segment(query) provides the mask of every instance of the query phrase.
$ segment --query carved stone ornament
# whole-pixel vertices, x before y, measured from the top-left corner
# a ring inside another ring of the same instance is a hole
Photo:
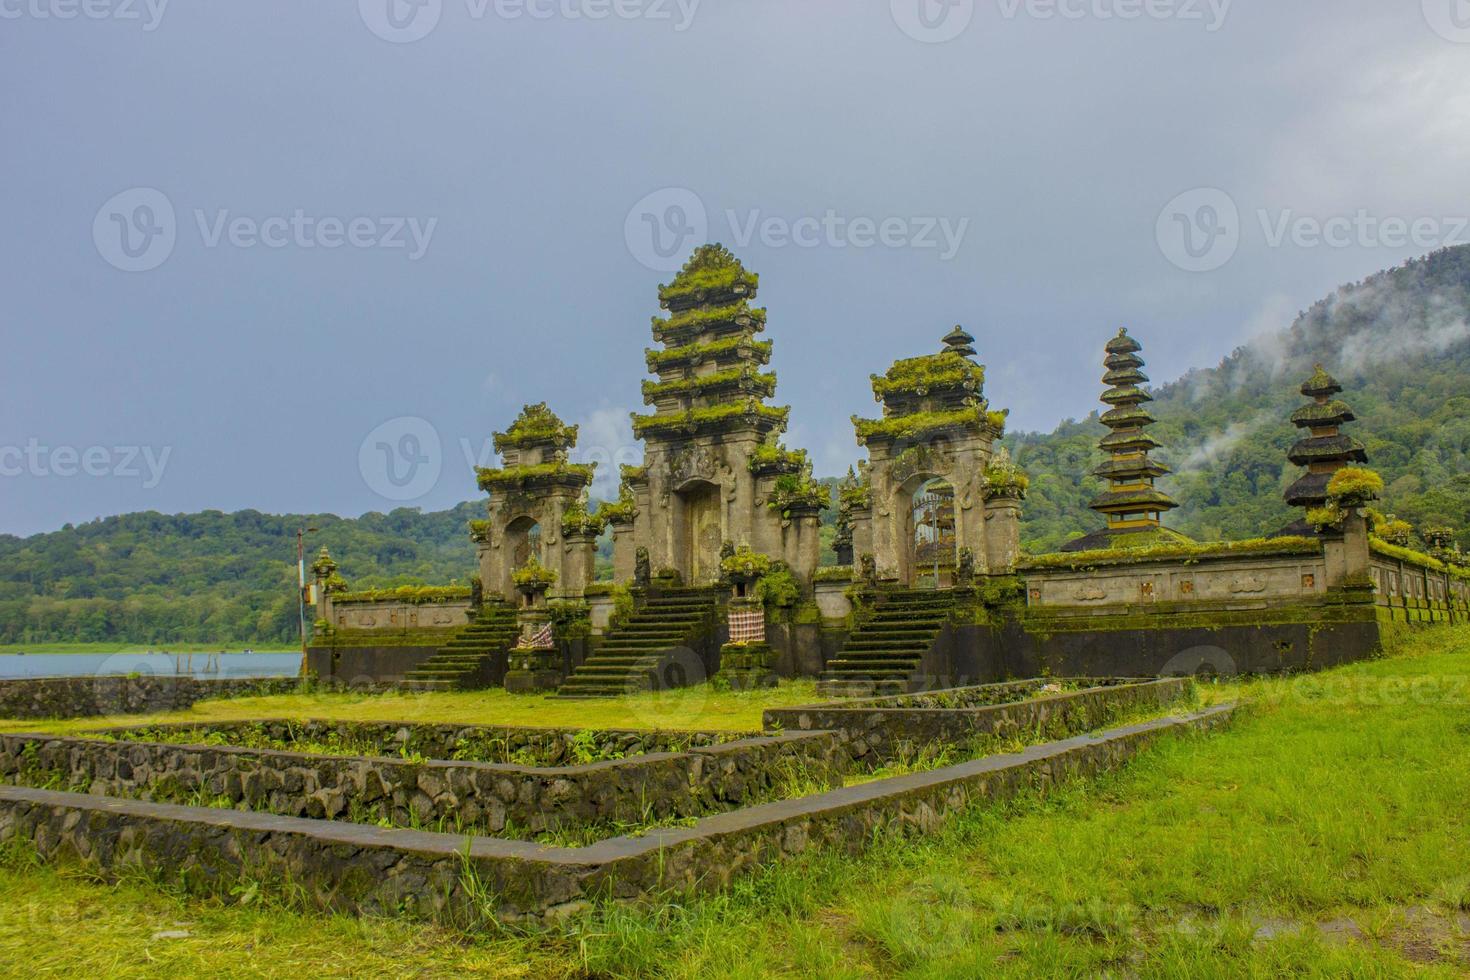
[[[1072,592],[1073,597],[1079,601],[1088,602],[1104,601],[1107,597],[1107,591],[1096,586],[1089,586],[1085,585],[1079,587]]]
[[[700,480],[716,483],[721,460],[709,446],[695,445],[676,452],[670,455],[668,471],[674,486],[680,486],[692,480]]]
[[[1267,586],[1264,580],[1255,576],[1245,576],[1232,580],[1229,590],[1234,594],[1247,594],[1262,593],[1266,591]]]

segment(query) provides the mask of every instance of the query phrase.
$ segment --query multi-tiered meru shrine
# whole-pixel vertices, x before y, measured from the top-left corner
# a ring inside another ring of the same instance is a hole
[[[818,676],[828,694],[916,689],[1047,673],[1097,676],[1308,669],[1360,657],[1378,649],[1381,624],[1467,619],[1470,579],[1452,529],[1425,530],[1432,554],[1414,550],[1411,530],[1369,507],[1383,487],[1360,444],[1339,430],[1354,418],[1335,379],[1320,367],[1300,388],[1311,401],[1289,419],[1303,431],[1288,459],[1305,469],[1283,496],[1304,514],[1271,539],[1196,544],[1163,522],[1179,504],[1165,489],[1167,448],[1155,438],[1141,344],[1124,330],[1105,344],[1099,462],[1087,487],[1106,526],[1079,535],[1060,554],[1023,555],[1019,525],[1029,480],[1002,445],[1007,413],[988,404],[974,336],[956,326],[930,351],[901,359],[870,379],[880,417],[851,419],[865,453],[831,499],[803,451],[782,445],[790,409],[777,405],[766,310],[755,305],[760,279],[721,245],[705,245],[659,293],[642,393],[649,410],[631,418],[644,463],[621,468],[617,499],[595,506],[589,496],[596,468],[573,461],[578,432],[545,403],[530,404],[494,441],[502,465],[478,471],[487,515],[470,526],[479,568],[473,585],[352,593],[326,554],[315,565],[319,617],[310,668],[323,676],[398,681],[432,689],[497,685],[587,698],[701,680],[718,672],[743,685],[781,676]],[[835,536],[823,566],[822,517],[835,516]]]

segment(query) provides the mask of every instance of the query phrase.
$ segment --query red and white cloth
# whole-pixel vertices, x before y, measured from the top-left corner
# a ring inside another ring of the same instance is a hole
[[[745,644],[755,642],[763,642],[765,638],[765,621],[763,608],[732,610],[729,614],[729,624],[730,644]]]
[[[531,636],[526,646],[530,649],[549,649],[554,647],[553,626],[549,621]]]

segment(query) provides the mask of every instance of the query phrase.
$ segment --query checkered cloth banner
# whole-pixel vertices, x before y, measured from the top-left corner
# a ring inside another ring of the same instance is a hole
[[[730,643],[764,642],[765,638],[765,626],[764,611],[760,609],[732,610],[729,615]]]
[[[549,621],[531,637],[529,644],[529,649],[549,649],[554,647],[553,632],[553,626]]]

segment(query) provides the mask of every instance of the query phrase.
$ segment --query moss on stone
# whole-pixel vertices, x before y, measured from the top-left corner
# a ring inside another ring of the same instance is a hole
[[[939,353],[897,360],[884,375],[871,375],[872,387],[876,396],[885,399],[894,395],[910,395],[921,396],[937,391],[958,389],[978,393],[983,385],[985,374],[984,368],[952,350]]]
[[[750,307],[745,300],[736,303],[711,307],[698,307],[682,310],[666,318],[652,317],[652,329],[654,338],[660,342],[692,337],[704,333],[715,331],[725,332],[738,331],[747,333],[763,331],[766,321],[766,309]]]
[[[769,361],[773,348],[773,341],[756,341],[748,333],[706,343],[691,343],[659,350],[651,349],[645,351],[648,369],[653,372],[671,367],[737,358],[765,363]]]
[[[491,492],[496,490],[519,489],[534,485],[559,483],[584,487],[592,482],[596,464],[575,464],[559,461],[537,465],[509,467],[500,469],[476,468],[478,486],[482,491]]]
[[[994,436],[1002,435],[1007,413],[988,411],[980,407],[967,407],[956,410],[937,412],[921,412],[874,420],[852,417],[859,441],[865,444],[872,440],[916,440],[947,432],[971,430],[977,428],[988,430]]]
[[[520,415],[504,433],[495,433],[492,440],[497,453],[510,449],[519,449],[542,445],[564,448],[575,444],[578,433],[578,426],[565,424],[543,402],[524,406]]]
[[[1321,553],[1321,543],[1315,539],[1303,537],[1263,538],[1229,542],[1195,543],[1164,528],[1156,528],[1136,535],[1119,535],[1120,543],[1118,547],[1101,550],[1022,557],[1017,566],[1023,570],[1059,569],[1083,571],[1102,566],[1158,561],[1193,560],[1244,555],[1316,555]]]
[[[471,589],[467,586],[423,586],[406,585],[398,587],[362,590],[337,594],[333,603],[342,604],[377,602],[400,602],[408,604],[441,604],[453,601],[468,600],[471,596]]]
[[[721,244],[700,245],[672,282],[659,287],[659,300],[665,304],[702,293],[727,293],[736,292],[753,293],[758,289],[759,275],[748,272],[734,255]]]
[[[784,428],[789,414],[789,407],[774,407],[761,404],[752,398],[742,402],[735,402],[667,414],[632,414],[632,420],[635,437],[640,438],[653,434],[694,433],[704,429],[727,426],[745,419],[755,422],[763,422]]]
[[[652,400],[662,396],[677,395],[697,395],[720,389],[731,388],[760,397],[768,397],[774,394],[778,378],[774,372],[760,373],[747,366],[716,372],[708,375],[674,379],[667,381],[643,381],[642,393],[645,400]]]

